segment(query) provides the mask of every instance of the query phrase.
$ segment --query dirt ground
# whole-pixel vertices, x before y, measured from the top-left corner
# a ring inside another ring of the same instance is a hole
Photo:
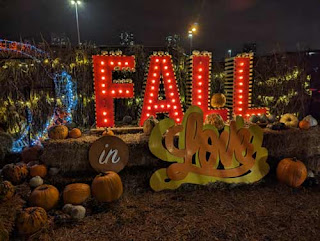
[[[156,193],[147,188],[136,188],[134,192],[130,192],[127,184],[127,189],[120,200],[112,204],[96,206],[90,210],[87,217],[80,222],[55,226],[54,230],[50,232],[50,237],[55,241],[110,240],[248,240],[320,240],[320,186],[293,189],[277,183],[272,177],[258,184],[246,186],[229,187],[213,185],[204,187],[187,185],[175,191],[167,191]]]

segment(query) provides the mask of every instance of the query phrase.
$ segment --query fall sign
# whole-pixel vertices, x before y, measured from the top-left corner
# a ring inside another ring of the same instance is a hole
[[[160,191],[166,189],[177,189],[181,184],[186,183],[200,184],[204,185],[213,182],[219,181],[229,183],[250,183],[255,182],[263,178],[269,172],[269,166],[266,161],[268,156],[268,150],[262,147],[263,135],[262,129],[258,125],[253,125],[248,128],[244,127],[244,121],[242,117],[238,116],[235,121],[231,121],[229,126],[226,125],[221,135],[213,125],[203,125],[203,112],[199,107],[193,106],[189,108],[184,117],[181,125],[177,125],[173,119],[165,119],[161,121],[154,127],[149,140],[149,147],[151,152],[157,157],[164,161],[173,163],[167,168],[157,170],[152,176],[150,180],[151,188],[156,191]],[[179,139],[176,147],[175,142],[175,138]]]
[[[92,167],[98,172],[113,171],[118,173],[125,167],[128,161],[129,157],[129,151],[128,147],[120,138],[113,136],[104,136],[93,143],[89,151],[89,160]]]

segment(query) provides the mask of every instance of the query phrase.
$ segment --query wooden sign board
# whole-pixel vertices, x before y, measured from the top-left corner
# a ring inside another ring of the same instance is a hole
[[[160,191],[166,189],[175,189],[184,183],[189,183],[205,185],[211,182],[219,181],[229,183],[253,183],[263,178],[269,171],[269,166],[266,161],[268,156],[268,150],[262,147],[263,136],[263,132],[260,127],[255,125],[248,128],[244,128],[244,121],[242,117],[237,117],[236,121],[231,121],[230,125],[225,127],[221,135],[213,125],[203,125],[203,111],[198,107],[192,105],[186,113],[183,120],[182,125],[176,125],[172,119],[165,119],[161,121],[154,127],[149,140],[149,147],[151,152],[157,157],[164,161],[174,163],[167,168],[160,169],[153,174],[150,180],[151,188],[156,191]],[[174,145],[174,140],[177,133],[179,137],[178,146]]]
[[[129,149],[125,142],[119,138],[114,136],[104,136],[93,143],[89,151],[89,160],[92,167],[98,172],[113,171],[118,173],[127,165],[129,157]]]

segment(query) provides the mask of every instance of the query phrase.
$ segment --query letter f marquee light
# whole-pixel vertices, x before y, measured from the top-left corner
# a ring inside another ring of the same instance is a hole
[[[226,106],[232,110],[233,115],[240,116],[247,120],[251,115],[260,115],[269,113],[267,108],[251,108],[252,87],[253,71],[253,54],[251,53],[249,54],[241,54],[235,57],[226,59],[225,66],[225,71],[227,79],[225,85],[226,98],[227,100]]]
[[[171,56],[167,54],[158,54],[160,55],[153,54],[150,58],[149,70],[146,83],[145,89],[144,100],[140,120],[140,126],[142,126],[145,120],[146,120],[151,116],[156,116],[157,113],[168,113],[170,118],[174,120],[177,123],[181,123],[183,116],[183,114],[180,97],[178,86],[176,80]],[[165,100],[159,100],[160,85],[161,79],[162,77],[165,95]]]
[[[114,122],[114,98],[134,98],[134,87],[133,83],[114,83],[112,79],[112,72],[115,70],[123,70],[134,71],[135,65],[135,57],[133,56],[108,55],[104,56],[97,55],[93,57],[94,77],[94,81],[96,100],[96,123],[97,127],[113,127],[115,123]]]

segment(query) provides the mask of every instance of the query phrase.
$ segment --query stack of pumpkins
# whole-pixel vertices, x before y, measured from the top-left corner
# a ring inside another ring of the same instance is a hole
[[[61,139],[71,138],[75,139],[81,137],[82,135],[82,133],[80,129],[78,128],[74,128],[69,131],[68,127],[64,125],[58,125],[51,127],[48,131],[48,135],[50,139],[58,140]]]

